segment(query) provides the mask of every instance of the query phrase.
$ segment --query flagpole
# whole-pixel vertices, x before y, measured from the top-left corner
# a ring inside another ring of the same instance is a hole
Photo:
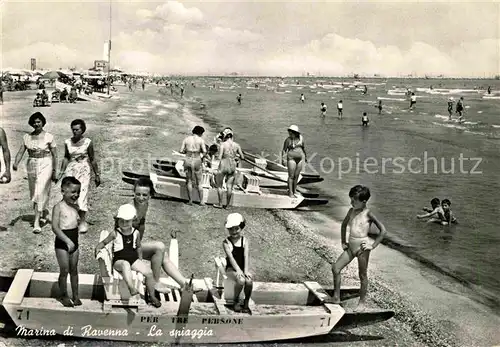
[[[111,94],[110,93],[110,86],[111,82],[110,77],[110,64],[111,44],[111,40],[112,20],[112,0],[109,0],[109,32],[108,51],[108,71],[107,78],[108,82],[107,85],[107,95]]]

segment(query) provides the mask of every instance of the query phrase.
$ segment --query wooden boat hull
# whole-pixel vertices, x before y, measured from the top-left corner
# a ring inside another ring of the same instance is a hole
[[[145,175],[127,171],[122,171],[124,177],[121,179],[125,182],[133,185],[137,179],[143,177],[150,178],[150,175]],[[327,200],[322,199],[318,199],[320,194],[316,193],[306,192],[301,192],[301,195],[308,199],[305,200],[308,205],[311,206],[315,204],[310,199],[316,199],[319,205],[326,204]],[[153,172],[159,175],[159,176],[176,177],[161,170],[153,169]],[[277,188],[273,188],[269,187],[268,190],[278,189]],[[280,195],[283,191],[277,190]]]
[[[259,178],[261,187],[286,187],[287,185],[288,174],[283,172],[275,172],[276,176],[274,177],[261,170],[257,169],[247,168],[238,168],[237,170],[242,173],[248,174]],[[165,161],[155,162],[151,165],[156,169],[161,170],[166,176],[185,178],[186,176],[183,166],[183,160],[180,160],[175,163],[170,162],[165,164]],[[299,182],[302,177],[299,175]]]
[[[291,209],[328,204],[328,200],[319,198],[311,198],[301,195],[292,198],[287,195],[286,191],[278,189],[266,188],[262,188],[260,193],[250,192],[246,193],[237,189],[233,190],[233,196],[231,202],[231,206],[256,208],[275,209]],[[164,176],[151,172],[149,176],[154,185],[154,197],[159,198],[164,197],[177,199],[187,201],[188,197],[187,189],[185,180],[181,178]],[[204,202],[208,204],[219,204],[217,189],[210,187],[203,187]],[[124,176],[122,180],[127,183],[133,185],[138,178],[145,175],[123,172]],[[200,202],[197,192],[194,192],[193,202]],[[223,201],[226,201],[226,190],[223,190]]]
[[[269,171],[279,176],[283,176],[286,181],[288,175],[288,171],[287,167],[275,162],[270,161],[265,159],[266,163],[264,168]],[[247,170],[254,171],[255,167],[257,164],[257,159],[263,160],[265,158],[261,158],[258,156],[244,151],[245,155],[245,159],[246,159],[254,163],[256,165],[253,165],[244,161],[240,161],[240,170]],[[300,177],[299,184],[309,184],[322,182],[324,179],[318,174],[310,173],[302,171]],[[158,168],[164,171],[171,171],[173,166],[174,168],[177,161],[168,159],[158,159],[153,163],[158,165],[157,169]],[[255,170],[261,175],[271,178],[272,176],[263,170],[259,170]]]
[[[274,176],[264,171],[257,168],[238,168],[237,170],[240,172],[259,177],[260,181],[260,186],[265,187],[281,187],[286,188],[287,186],[286,180],[288,179],[288,174],[285,172],[273,172]],[[152,163],[153,168],[162,171],[164,175],[175,177],[180,177],[184,178],[185,174],[184,170],[178,170],[176,163],[176,161],[164,160],[157,160]],[[299,174],[299,185],[316,183],[321,182],[325,179],[319,176],[304,174]]]
[[[291,198],[283,191],[268,193],[266,188],[262,188],[262,194],[252,193],[245,193],[239,190],[233,190],[233,194],[231,206],[240,207],[262,208],[273,209],[295,209],[305,198],[301,196],[295,198]],[[168,196],[184,200],[188,200],[187,187],[184,179],[180,178],[161,176],[154,173],[150,173],[150,177],[154,184],[155,192]],[[208,204],[218,204],[219,201],[217,189],[213,188],[203,188],[206,195],[205,202]],[[226,201],[226,192],[224,189],[223,194],[223,201]]]
[[[177,294],[161,294],[162,307],[156,308],[150,306],[128,307],[114,307],[109,310],[103,310],[104,291],[100,275],[80,274],[79,279],[80,285],[79,289],[83,305],[78,307],[66,308],[56,300],[58,273],[43,273],[21,268],[16,274],[3,301],[2,305],[16,327],[15,332],[17,337],[45,336],[62,335],[85,338],[122,341],[180,343],[222,343],[274,341],[301,338],[328,334],[347,315],[345,321],[353,326],[370,324],[391,318],[395,313],[391,311],[371,312],[367,315],[358,313],[346,314],[341,305],[322,304],[310,288],[321,288],[316,282],[296,283],[279,283],[255,282],[252,298],[256,303],[252,307],[252,314],[236,313],[215,298],[218,292],[209,279],[195,280],[197,286],[204,289],[196,294],[196,300],[191,304],[187,315],[177,315],[180,299]],[[359,288],[341,288],[341,297],[351,294],[359,295]],[[344,324],[337,327],[345,329],[349,324]]]

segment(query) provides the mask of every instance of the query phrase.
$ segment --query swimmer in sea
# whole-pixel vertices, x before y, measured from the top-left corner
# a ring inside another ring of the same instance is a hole
[[[459,115],[458,121],[461,122],[463,121],[464,103],[463,102],[464,98],[462,97],[461,96],[456,105],[456,113],[460,114]]]
[[[413,110],[415,107],[417,98],[416,97],[414,93],[411,93],[410,102],[409,110]]]
[[[366,112],[363,112],[362,120],[362,124],[363,128],[364,126],[368,126],[369,120]]]
[[[443,218],[444,214],[443,210],[440,205],[440,200],[437,198],[433,198],[431,201],[431,208],[424,207],[424,211],[428,213],[421,215],[417,215],[417,218],[420,219],[429,218],[427,222],[428,223],[438,223],[440,224]]]
[[[448,120],[451,120],[452,119],[453,109],[453,105],[454,101],[453,97],[450,97],[448,100],[447,104],[448,108],[449,118]]]
[[[441,207],[443,212],[441,224],[444,225],[448,225],[452,223],[457,223],[457,220],[450,208],[452,202],[448,199],[444,199],[441,203]]]
[[[202,156],[206,154],[206,146],[204,141],[201,136],[202,136],[205,130],[202,126],[195,126],[192,131],[192,135],[184,139],[180,152],[186,155],[184,162],[184,169],[186,173],[186,182],[189,200],[188,204],[192,204],[193,185],[197,188],[200,200],[200,205],[206,205],[203,201],[201,182],[202,182]]]
[[[321,108],[320,109],[323,117],[327,116],[326,115],[327,107],[327,105],[322,102],[321,104]]]
[[[366,206],[367,202],[371,196],[369,188],[361,185],[357,185],[352,187],[349,193],[352,208],[348,212],[342,223],[341,230],[341,237],[342,247],[344,251],[332,266],[332,270],[334,281],[334,295],[331,301],[336,304],[340,303],[341,272],[354,258],[358,258],[359,274],[361,284],[360,293],[360,299],[357,307],[354,311],[361,311],[365,306],[368,287],[368,278],[367,273],[369,258],[371,251],[379,245],[386,233],[385,227]],[[380,232],[373,243],[369,240],[368,233],[373,222],[376,225]],[[346,240],[347,226],[351,227],[350,228],[348,243]]]

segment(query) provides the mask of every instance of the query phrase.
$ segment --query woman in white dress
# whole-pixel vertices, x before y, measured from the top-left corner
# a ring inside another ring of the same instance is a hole
[[[100,185],[100,176],[97,163],[95,159],[93,144],[89,138],[83,136],[86,130],[86,125],[84,121],[80,119],[76,119],[71,122],[71,129],[74,137],[65,140],[65,154],[61,165],[60,178],[64,177],[73,176],[81,182],[81,186],[80,195],[78,201],[81,221],[79,225],[79,231],[83,233],[87,232],[88,228],[86,217],[88,210],[88,195],[91,176],[91,166],[94,172],[96,188]]]
[[[20,162],[27,149],[29,157],[27,163],[27,170],[30,195],[34,210],[35,216],[33,227],[33,233],[41,233],[40,221],[41,217],[45,217],[44,214],[48,214],[48,203],[51,187],[51,180],[57,183],[56,165],[57,167],[57,156],[56,143],[52,134],[46,132],[43,128],[46,123],[46,119],[39,111],[30,116],[28,124],[34,128],[33,132],[24,135],[22,144],[16,156],[13,166],[13,170],[17,171]]]

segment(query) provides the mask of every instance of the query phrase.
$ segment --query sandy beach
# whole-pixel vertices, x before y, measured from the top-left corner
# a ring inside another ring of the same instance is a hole
[[[145,91],[128,92],[120,87],[118,96],[102,103],[86,102],[55,104],[48,108],[32,108],[33,91],[4,93],[4,105],[0,107],[0,124],[6,131],[13,161],[21,142],[23,134],[31,129],[27,123],[29,115],[36,111],[42,112],[48,120],[45,130],[53,134],[57,142],[59,161],[63,155],[63,141],[71,135],[69,123],[74,119],[83,118],[87,124],[86,135],[93,140],[102,174],[102,183],[99,188],[91,187],[89,220],[90,228],[88,233],[80,236],[80,273],[97,273],[98,267],[92,253],[100,231],[112,227],[112,216],[118,206],[131,200],[131,187],[121,181],[121,170],[147,173],[148,158],[170,157],[173,150],[178,150],[182,141],[197,120],[194,115],[201,106],[160,92],[156,86],[148,85]],[[304,212],[297,216],[286,211],[231,208],[227,211],[163,200],[151,200],[145,234],[146,240],[160,240],[168,245],[171,231],[178,231],[180,268],[186,277],[193,273],[198,278],[214,276],[213,257],[223,255],[221,243],[226,234],[223,224],[227,213],[239,211],[247,218],[248,226],[244,231],[252,241],[250,267],[257,281],[288,282],[316,281],[327,287],[333,287],[330,264],[340,253],[340,224],[315,212]],[[444,276],[381,244],[371,255],[369,301],[371,307],[394,310],[397,316],[387,322],[353,330],[349,333],[339,332],[324,337],[279,343],[285,346],[295,346],[301,344],[352,346],[492,346],[500,343],[500,317],[488,307],[474,300],[472,291],[458,283],[452,285]],[[33,268],[37,271],[58,272],[53,246],[53,234],[49,225],[44,226],[41,234],[33,234],[30,225],[32,215],[24,163],[17,172],[12,171],[12,183],[0,186],[1,204],[0,211],[0,269],[7,271],[22,268]],[[130,344],[87,340],[44,341],[0,337],[0,341],[9,346],[57,345],[86,346],[125,346]],[[344,284],[357,284],[357,264],[353,261],[342,278]],[[53,185],[50,207],[60,198],[58,185]],[[213,138],[213,129],[199,121],[206,129],[205,139]],[[346,302],[346,310],[353,309],[356,300]]]

